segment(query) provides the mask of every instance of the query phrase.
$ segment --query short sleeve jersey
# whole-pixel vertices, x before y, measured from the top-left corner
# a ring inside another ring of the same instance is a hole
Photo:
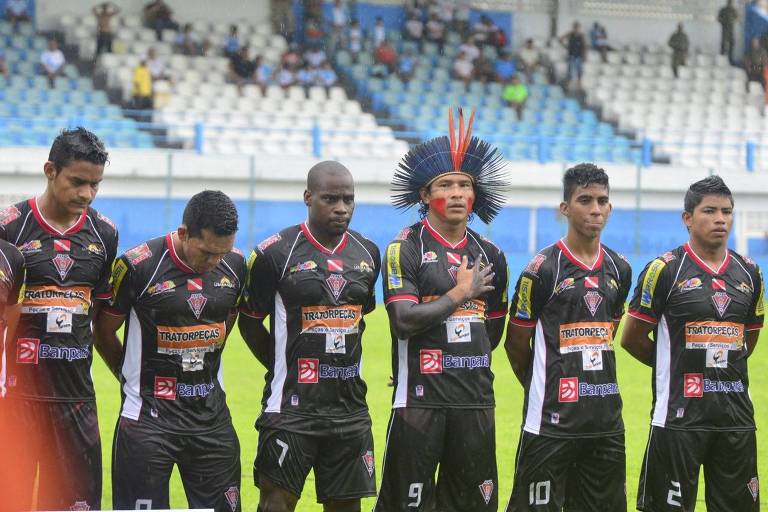
[[[673,429],[700,430],[755,430],[753,408],[748,389],[746,331],[761,329],[764,316],[764,284],[761,272],[754,261],[729,250],[718,269],[711,268],[699,258],[687,243],[649,262],[639,277],[630,306],[630,315],[654,325],[655,353],[654,361],[652,425]]]
[[[493,375],[490,367],[492,347],[485,322],[496,319],[504,320],[507,307],[507,267],[504,253],[491,242],[470,229],[459,243],[452,244],[439,234],[426,220],[406,228],[387,247],[383,268],[383,283],[385,303],[389,305],[397,301],[409,301],[418,304],[438,299],[456,286],[456,276],[463,257],[467,255],[470,266],[492,264],[494,273],[493,291],[462,304],[443,322],[403,340],[392,335],[392,358],[394,385],[393,407],[456,408],[489,408],[494,406]]]
[[[60,232],[45,220],[34,198],[0,210],[0,237],[15,245],[24,256],[26,271],[24,291],[21,300],[21,313],[15,339],[6,342],[6,384],[8,397],[60,402],[93,401],[95,397],[91,374],[93,339],[91,326],[94,301],[106,301],[111,297],[110,273],[117,249],[118,237],[114,224],[105,216],[90,208],[86,209],[76,223],[64,232]]]
[[[530,261],[518,279],[510,310],[510,322],[515,325],[534,328],[532,361],[525,379],[524,430],[534,434],[565,438],[602,436],[622,432],[624,428],[621,414],[622,404],[617,381],[614,345],[614,322],[621,320],[632,279],[630,266],[622,256],[603,245],[592,267],[576,258],[562,240],[543,250]]]
[[[362,339],[365,328],[364,315],[375,309],[375,285],[380,269],[379,251],[375,244],[355,231],[347,230],[334,250],[330,250],[318,242],[305,223],[284,229],[261,242],[250,255],[248,281],[241,313],[256,318],[268,317],[274,352],[273,364],[268,368],[262,403],[263,413],[260,422],[287,429],[300,428],[297,418],[341,419],[360,417],[366,425],[369,421],[366,397],[367,388],[362,376]]]
[[[202,433],[215,430],[230,420],[223,383],[221,356],[227,336],[227,320],[236,310],[245,278],[245,259],[236,251],[228,253],[213,270],[201,274],[188,267],[176,253],[171,234],[151,240],[129,250],[116,260],[113,271],[114,297],[106,312],[128,316],[124,331],[124,353],[121,371],[122,397],[121,416],[148,423],[163,431],[175,433]]]

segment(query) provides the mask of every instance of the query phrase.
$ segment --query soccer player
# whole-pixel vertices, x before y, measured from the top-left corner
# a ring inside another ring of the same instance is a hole
[[[260,434],[254,467],[254,482],[260,489],[259,511],[291,511],[295,509],[309,471],[314,468],[317,499],[327,512],[360,511],[360,498],[375,495],[374,453],[370,418],[365,398],[367,388],[362,376],[362,338],[365,328],[364,315],[375,309],[375,285],[380,267],[379,251],[375,244],[348,228],[354,209],[354,183],[350,172],[338,162],[324,161],[309,169],[304,199],[309,212],[306,222],[285,229],[261,242],[250,256],[248,279],[239,325],[242,335],[257,358],[267,369],[261,414],[255,424]],[[268,315],[270,319],[268,331],[262,322]]]
[[[181,226],[175,231],[148,241],[129,250],[116,260],[112,273],[113,299],[99,317],[96,327],[97,336],[111,349],[110,365],[119,377],[122,387],[122,404],[114,439],[112,469],[113,506],[117,509],[169,508],[169,481],[174,463],[178,466],[190,508],[213,508],[220,512],[241,510],[239,494],[240,472],[239,444],[226,403],[222,377],[221,355],[228,335],[235,322],[239,298],[245,278],[245,259],[233,247],[239,219],[233,201],[222,192],[206,190],[193,196],[186,205]],[[117,332],[127,318],[121,355]]]
[[[55,138],[43,168],[48,185],[42,195],[0,210],[0,237],[18,247],[24,257],[26,269],[25,288],[20,307],[20,317],[14,336],[6,341],[4,363],[0,378],[7,399],[16,401],[16,424],[24,436],[19,442],[27,445],[27,456],[18,462],[19,481],[31,500],[36,474],[38,492],[37,505],[39,509],[99,508],[101,499],[101,451],[94,390],[90,372],[93,346],[91,322],[103,302],[110,298],[110,270],[117,248],[117,231],[110,220],[89,206],[96,196],[108,156],[103,144],[94,134],[82,128],[64,131]],[[28,510],[31,503],[20,505]]]
[[[623,333],[621,343],[636,359],[653,368],[653,405],[650,431],[638,489],[637,509],[650,512],[667,511],[691,511],[695,508],[700,466],[704,466],[707,511],[759,511],[755,426],[753,407],[748,390],[747,358],[754,350],[764,318],[764,284],[761,272],[753,260],[728,249],[727,243],[733,220],[733,198],[729,189],[720,177],[712,176],[692,184],[685,195],[682,219],[689,233],[689,241],[651,261],[639,276]]]
[[[505,347],[512,367],[525,392],[522,429],[518,448],[512,493],[507,511],[626,511],[624,427],[621,414],[622,404],[617,383],[614,335],[625,309],[625,301],[631,286],[631,268],[622,256],[601,244],[600,237],[611,212],[608,175],[593,164],[584,163],[568,169],[563,178],[563,199],[559,210],[568,222],[568,231],[564,238],[540,251],[530,262],[519,277],[511,307]]]
[[[505,256],[494,244],[466,226],[472,213],[488,224],[503,206],[503,163],[495,149],[471,134],[471,123],[465,134],[461,109],[458,138],[454,136],[452,111],[450,115],[450,137],[435,138],[413,148],[403,159],[393,179],[394,204],[404,209],[419,203],[422,221],[402,230],[386,250],[383,275],[384,294],[392,333],[392,356],[394,383],[393,408],[389,423],[381,490],[374,510],[382,512],[418,510],[461,511],[497,510],[498,488],[495,449],[494,395],[492,386],[491,351],[498,345],[503,331],[507,305],[507,274]]]

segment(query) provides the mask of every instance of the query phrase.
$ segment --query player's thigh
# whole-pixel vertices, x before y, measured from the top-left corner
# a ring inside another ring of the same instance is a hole
[[[240,493],[240,447],[238,438],[232,424],[228,423],[216,431],[204,434],[185,436],[182,443],[183,447],[178,463],[179,471],[190,508],[213,508],[217,511],[237,512],[241,510]]]
[[[454,409],[447,412],[446,436],[443,453],[440,463],[437,485],[437,503],[439,511],[492,510],[498,509],[498,487],[495,442],[495,418],[494,409]]]
[[[569,468],[572,466],[577,450],[578,440],[556,438],[538,435],[523,431],[520,438],[516,461],[514,481],[510,500],[506,510],[510,512],[534,511],[538,512],[551,511],[560,511],[563,506]]]
[[[627,508],[626,485],[626,463],[624,434],[579,440],[578,453],[568,473],[567,480],[564,510],[568,512],[608,512],[623,511]]]
[[[673,511],[677,512],[693,510],[696,502],[700,466],[703,462],[711,436],[709,432],[678,431],[653,426],[650,431],[639,482],[637,502],[637,510],[648,512]]]
[[[333,435],[324,436],[320,443],[320,448],[314,463],[314,469],[316,480],[316,493],[318,502],[324,503],[376,496],[376,487],[373,436],[369,428],[366,432],[354,437]]]
[[[279,429],[261,428],[259,434],[256,458],[254,464],[254,481],[257,487],[261,478],[266,478],[275,486],[289,492],[297,498],[301,495],[306,478],[314,463],[318,449],[318,440],[311,436],[302,435]],[[260,498],[264,499],[263,490]]]
[[[754,431],[746,432],[718,432],[708,454],[707,458],[704,462],[704,467],[706,502],[708,512],[726,512],[732,510],[747,512],[754,512],[759,511],[756,436]]]
[[[443,409],[413,408],[397,408],[392,411],[388,428],[387,438],[382,469],[382,483],[374,510],[384,512],[433,510],[434,502],[435,474],[439,460],[442,456],[444,443],[446,414]]]
[[[119,416],[113,441],[112,482],[113,508],[123,510],[162,508],[169,508],[169,481],[180,447],[176,436],[158,431],[140,422]]]

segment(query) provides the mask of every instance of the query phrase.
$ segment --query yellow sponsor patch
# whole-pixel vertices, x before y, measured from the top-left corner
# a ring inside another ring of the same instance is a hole
[[[194,352],[211,352],[223,345],[226,333],[225,322],[213,323],[215,324],[187,326],[157,326],[157,341],[158,353],[179,355]]]
[[[126,274],[128,269],[126,264],[123,259],[118,259],[114,261],[111,277],[111,281],[113,292],[113,297],[117,297],[120,286]]]
[[[646,308],[651,308],[653,300],[653,297],[660,275],[666,264],[662,259],[655,259],[650,265],[646,273],[642,284],[640,306]]]
[[[400,243],[392,243],[387,248],[387,255],[388,287],[391,290],[403,288],[402,272],[400,258]]]
[[[359,323],[362,316],[362,305],[347,305],[342,307],[328,306],[306,306],[301,308],[302,329],[302,333],[329,334],[348,334],[357,332]]]
[[[516,317],[520,319],[530,320],[532,313],[532,305],[531,300],[533,283],[530,278],[523,276],[521,279],[517,299]]]
[[[743,343],[743,325],[731,322],[703,321],[686,322],[685,327],[685,341],[687,349],[712,349],[741,350]]]
[[[755,311],[755,316],[764,316],[764,291],[765,283],[763,279],[762,271],[760,269],[759,273],[760,287],[760,292],[756,306]]]
[[[568,353],[599,349],[600,350],[613,350],[613,324],[610,322],[576,322],[578,323],[561,324],[559,328],[560,349],[560,353]]]

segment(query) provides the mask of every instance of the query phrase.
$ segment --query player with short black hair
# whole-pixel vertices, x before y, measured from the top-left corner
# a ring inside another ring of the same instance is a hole
[[[291,511],[295,509],[309,471],[314,469],[317,500],[327,512],[359,512],[361,498],[375,495],[374,447],[366,396],[367,386],[362,377],[362,337],[365,330],[364,316],[375,309],[375,285],[380,267],[379,251],[375,244],[349,228],[354,208],[354,183],[350,171],[339,162],[323,161],[309,169],[303,200],[309,211],[306,222],[286,228],[261,242],[250,255],[248,279],[239,325],[243,337],[256,357],[267,369],[261,414],[255,424],[259,432],[258,447],[254,467],[254,481],[260,490],[258,511]],[[269,331],[262,323],[268,315]]]
[[[40,509],[67,509],[71,507],[99,508],[101,499],[101,452],[94,390],[91,375],[93,340],[91,323],[101,306],[111,296],[110,271],[117,249],[117,229],[108,218],[90,207],[98,191],[108,156],[103,144],[94,134],[82,128],[63,131],[54,141],[47,161],[42,165],[48,184],[42,195],[0,210],[0,238],[16,245],[24,256],[26,269],[25,288],[19,307],[20,317],[14,336],[5,343],[4,367],[0,374],[0,388],[4,389],[6,399],[15,401],[21,443],[27,443],[26,456],[19,460],[16,468],[19,485],[31,501],[37,473],[38,505]],[[18,506],[29,509],[30,502]]]
[[[685,197],[682,219],[689,233],[688,242],[652,260],[639,276],[621,340],[622,346],[641,362],[653,368],[653,405],[650,431],[638,489],[637,509],[649,512],[695,509],[700,467],[704,468],[707,511],[737,510],[741,512],[756,511],[760,509],[754,413],[750,396],[747,359],[754,350],[764,318],[764,283],[761,271],[753,260],[728,249],[727,243],[733,220],[733,198],[730,190],[719,176],[710,176],[691,185]]]
[[[177,230],[134,247],[116,260],[112,273],[113,295],[110,305],[104,308],[95,325],[97,339],[110,348],[108,363],[121,382],[122,405],[114,436],[112,471],[113,506],[117,509],[169,508],[169,480],[174,464],[178,466],[190,508],[213,508],[218,512],[241,510],[239,444],[227,405],[222,376],[221,354],[235,321],[246,270],[244,257],[233,247],[239,219],[234,203],[223,192],[206,190],[192,197],[185,208],[183,222]],[[123,347],[117,337],[117,332],[126,320]]]
[[[631,269],[624,257],[601,244],[600,237],[611,212],[608,176],[604,170],[592,164],[583,163],[568,169],[563,178],[564,195],[559,212],[568,219],[568,232],[564,238],[540,251],[529,263],[519,277],[511,307],[505,347],[513,370],[525,389],[522,430],[516,458],[515,478],[508,510],[550,510],[617,511],[626,509],[624,427],[621,415],[622,403],[618,389],[613,338],[624,311],[624,304],[631,285]]]
[[[406,154],[393,178],[394,204],[404,209],[418,204],[426,214],[422,221],[404,229],[387,248],[384,261],[383,286],[392,337],[392,358],[394,382],[393,407],[389,423],[381,489],[374,510],[383,512],[416,510],[465,511],[496,510],[498,502],[493,381],[491,353],[501,339],[507,307],[507,268],[502,250],[467,226],[472,213],[488,224],[503,207],[506,183],[503,162],[495,149],[471,134],[472,119],[465,133],[463,117],[459,109],[459,134],[454,134],[453,112],[450,116],[450,137],[438,137],[417,146]]]

